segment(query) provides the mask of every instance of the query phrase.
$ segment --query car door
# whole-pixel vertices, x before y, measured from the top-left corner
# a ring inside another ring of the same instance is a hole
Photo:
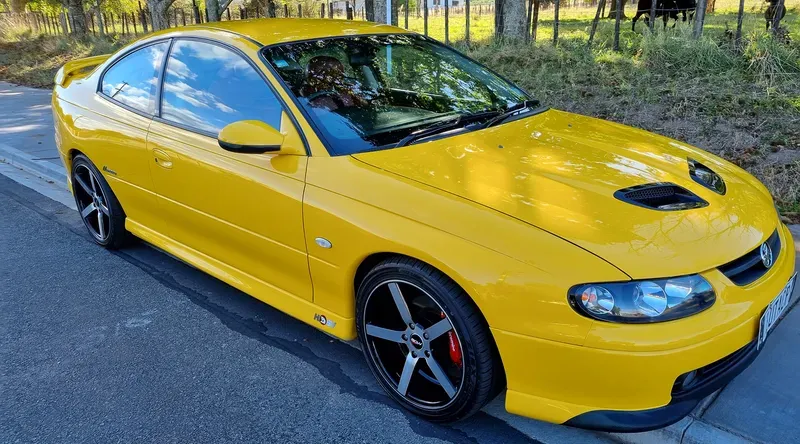
[[[278,129],[286,129],[291,123],[285,114],[281,103],[261,74],[245,56],[222,44],[204,40],[183,38],[174,40],[165,68],[159,114],[151,124],[147,144],[151,157],[150,168],[161,211],[170,224],[167,235],[200,260],[209,263],[219,262],[281,291],[309,300],[312,294],[302,223],[302,201],[307,156],[274,153],[246,154],[226,151],[220,147],[216,138],[220,130],[229,123],[244,120],[260,120]],[[225,275],[225,266],[211,265]],[[228,280],[241,281],[233,274],[227,274]]]
[[[135,49],[117,59],[101,75],[96,94],[92,94],[87,110],[82,110],[75,122],[77,144],[104,175],[123,207],[129,222],[138,223],[156,231],[164,230],[163,220],[158,210],[150,173],[146,143],[147,132],[156,109],[158,80],[169,45],[169,40],[162,40]]]

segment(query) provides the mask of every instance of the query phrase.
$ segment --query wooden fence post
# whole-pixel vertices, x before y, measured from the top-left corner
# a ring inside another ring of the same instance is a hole
[[[554,13],[553,36],[553,43],[555,46],[558,42],[559,24],[560,0],[554,0]]]
[[[424,3],[424,19],[423,17],[424,23],[424,35],[428,37],[428,21],[429,15],[428,0],[417,0],[419,1],[423,1]]]
[[[303,17],[302,10],[302,4],[298,4],[298,17],[301,18]]]
[[[450,0],[444,0],[444,4],[445,8],[444,7],[445,21],[444,32],[445,44],[448,45],[450,44],[449,39],[449,6]],[[386,0],[389,1],[391,0]]]
[[[697,0],[697,6],[696,13],[694,19],[693,38],[698,39],[702,36],[706,6],[707,5],[706,0]]]
[[[615,26],[613,47],[614,51],[620,51],[620,47],[619,43],[620,37],[620,26],[622,11],[622,0],[616,0],[616,7]]]
[[[470,43],[470,13],[471,11],[470,0],[466,0],[465,3],[465,41],[468,47]]]
[[[605,0],[599,0],[597,7],[597,11],[595,17],[593,21],[588,41],[588,46],[591,46],[596,30],[599,20],[602,15],[602,11],[605,7]],[[655,1],[652,2],[655,3]]]

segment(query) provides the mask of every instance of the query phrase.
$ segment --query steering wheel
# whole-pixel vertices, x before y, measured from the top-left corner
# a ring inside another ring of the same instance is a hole
[[[324,98],[329,98],[335,102],[338,108],[344,108],[345,105],[339,93],[335,91],[331,90],[323,90],[311,94],[306,97],[309,103],[317,99]]]

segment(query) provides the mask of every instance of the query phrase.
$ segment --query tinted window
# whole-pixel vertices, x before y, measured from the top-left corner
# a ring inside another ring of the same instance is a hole
[[[236,53],[215,44],[186,40],[177,40],[173,46],[168,60],[164,83],[161,117],[167,120],[182,124],[217,135],[222,128],[230,123],[241,120],[259,120],[280,129],[281,107],[279,102],[263,79],[247,61]]]
[[[459,131],[480,130],[480,124],[514,107],[522,106],[529,97],[522,90],[466,57],[442,45],[413,34],[356,36],[291,43],[266,48],[263,53],[286,83],[336,154],[349,154],[370,150],[394,147],[409,136],[425,128],[449,122],[455,127],[463,122]]]
[[[163,58],[168,47],[168,42],[162,42],[138,50],[126,56],[112,66],[105,74],[102,81],[102,92],[117,101],[140,111],[150,114],[155,113],[158,81],[158,75],[163,63]]]

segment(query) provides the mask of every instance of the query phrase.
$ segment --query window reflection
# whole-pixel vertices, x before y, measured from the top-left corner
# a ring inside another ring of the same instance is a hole
[[[161,42],[138,50],[124,57],[110,68],[104,75],[102,85],[102,92],[117,101],[140,111],[150,114],[155,112],[157,86],[158,82],[158,75],[163,62],[163,58],[168,47],[168,42]]]
[[[440,45],[418,36],[400,35],[355,36],[285,44],[266,48],[264,54],[313,119],[336,154],[349,154],[373,149],[390,147],[414,131],[460,115],[502,110],[529,98],[523,91],[467,58]]]
[[[161,118],[216,135],[227,124],[241,120],[259,120],[280,129],[281,107],[279,102],[262,78],[245,59],[231,51],[215,44],[186,40],[178,40],[173,45],[167,65],[164,81]]]

